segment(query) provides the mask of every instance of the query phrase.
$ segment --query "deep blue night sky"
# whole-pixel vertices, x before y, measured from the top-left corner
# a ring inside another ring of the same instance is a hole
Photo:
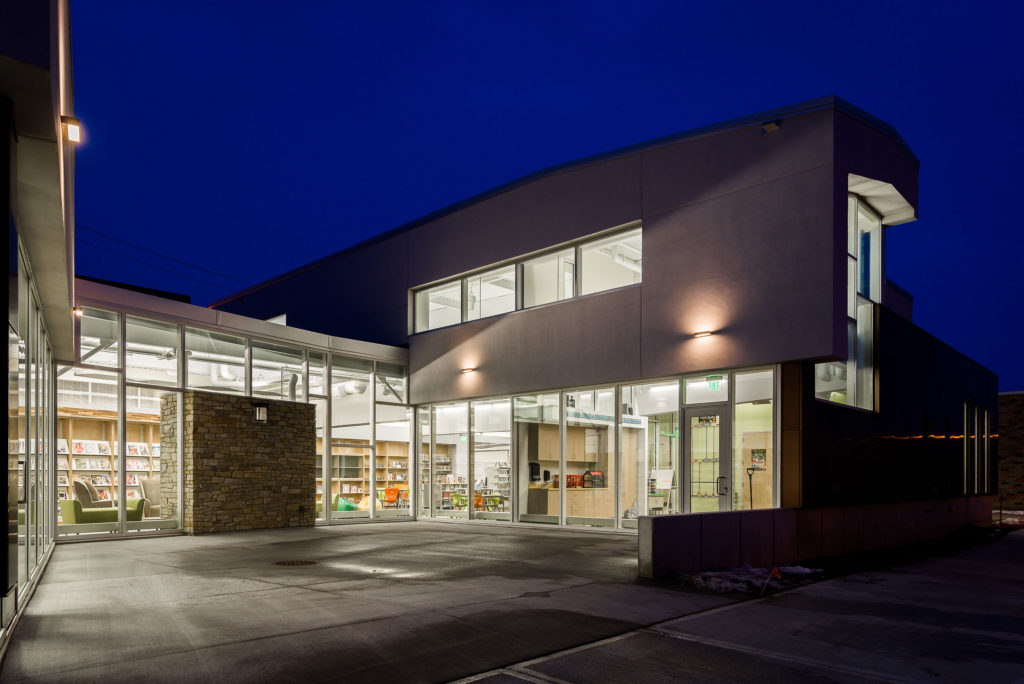
[[[895,126],[921,160],[919,221],[889,230],[886,275],[915,295],[915,322],[1000,375],[1000,391],[1024,390],[1024,306],[1020,152],[1024,151],[1024,56],[1020,35],[1024,2],[828,3],[824,2],[748,3],[449,2],[409,3],[279,2],[275,3],[72,1],[76,109],[87,132],[77,157],[77,271],[86,275],[187,293],[200,305],[539,168],[717,121],[834,93]]]

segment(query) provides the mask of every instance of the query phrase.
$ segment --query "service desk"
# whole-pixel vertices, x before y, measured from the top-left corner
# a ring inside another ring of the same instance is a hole
[[[601,488],[566,488],[566,517],[609,518],[614,517],[614,505],[612,488],[606,487]],[[560,489],[555,487],[531,487],[528,491],[528,510],[532,513],[554,515],[558,515]]]

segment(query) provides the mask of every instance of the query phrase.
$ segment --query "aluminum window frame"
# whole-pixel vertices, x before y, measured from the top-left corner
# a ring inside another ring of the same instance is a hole
[[[602,290],[582,295],[582,251],[588,244],[639,230],[642,237],[643,225],[642,218],[540,250],[501,261],[468,271],[456,276],[441,279],[410,289],[409,336],[417,335],[452,327],[474,321],[482,320],[577,299],[584,296],[590,296],[641,285],[643,281],[642,272],[639,282]],[[524,267],[527,262],[573,249],[574,259],[572,294],[564,298],[525,307],[524,288]],[[468,319],[468,280],[488,272],[512,266],[515,270],[515,285],[514,310]],[[460,307],[461,313],[459,322],[437,327],[418,329],[420,323],[417,311],[417,296],[431,289],[459,283],[461,299]]]

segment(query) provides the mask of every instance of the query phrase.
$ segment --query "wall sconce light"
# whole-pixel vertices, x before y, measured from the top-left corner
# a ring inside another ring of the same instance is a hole
[[[253,406],[253,421],[256,423],[268,423],[268,413],[269,409],[268,404],[261,402],[255,402],[251,405]]]
[[[697,338],[701,338],[708,337],[712,335],[712,331],[699,331],[694,333],[694,337]]]
[[[70,116],[61,116],[61,121],[64,138],[71,142],[77,143],[81,142],[81,126],[80,121],[78,118]]]
[[[460,371],[461,374],[468,374],[476,372],[477,368],[473,367],[465,367],[467,368],[462,368]]]
[[[761,124],[762,133],[768,133],[776,131],[780,128],[781,124],[781,120],[777,119],[776,120],[768,121]]]
[[[74,306],[72,312],[73,310],[73,313],[76,318],[80,318],[82,317],[84,313],[83,308],[79,306]]]

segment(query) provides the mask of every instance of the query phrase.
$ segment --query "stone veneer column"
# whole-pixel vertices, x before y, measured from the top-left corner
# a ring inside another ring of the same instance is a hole
[[[260,424],[253,422],[253,398],[190,391],[184,393],[183,438],[183,528],[188,534],[314,525],[315,519],[315,410],[314,405],[280,401],[268,401],[268,423]]]
[[[178,457],[177,442],[178,420],[178,394],[173,392],[162,395],[161,400],[160,443],[161,448],[160,471],[160,518],[165,519],[173,519],[177,517],[178,495]]]

